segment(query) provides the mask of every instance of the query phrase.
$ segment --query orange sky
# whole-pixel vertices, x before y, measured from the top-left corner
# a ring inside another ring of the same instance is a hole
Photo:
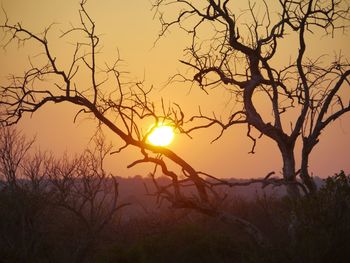
[[[185,33],[174,29],[153,47],[154,42],[160,29],[158,21],[153,19],[153,13],[148,0],[117,1],[113,0],[90,0],[87,5],[87,9],[96,22],[97,30],[101,35],[102,51],[99,62],[109,61],[111,57],[116,54],[118,49],[123,60],[123,69],[128,70],[132,79],[146,79],[145,86],[154,85],[156,90],[155,101],[162,97],[167,101],[177,102],[188,112],[196,112],[199,105],[209,113],[214,110],[218,115],[224,114],[230,106],[230,96],[226,91],[218,89],[211,91],[209,96],[202,92],[195,86],[191,87],[186,84],[172,84],[165,87],[168,78],[179,71],[185,72],[185,68],[177,61],[182,58],[182,51],[189,42]],[[238,126],[228,130],[218,143],[210,144],[211,139],[215,138],[218,131],[214,129],[194,133],[192,140],[184,136],[177,136],[171,148],[199,170],[221,177],[238,177],[243,178],[264,176],[271,171],[280,172],[282,165],[278,150],[272,141],[263,137],[259,141],[254,155],[248,154],[252,142],[245,136],[247,128]],[[73,125],[73,119],[78,108],[65,104],[59,105],[48,105],[32,116],[27,116],[20,122],[19,126],[27,136],[37,135],[37,146],[42,149],[60,153],[65,151],[78,152],[85,148],[94,131],[95,123],[87,119],[82,119]],[[58,29],[68,29],[70,22],[78,24],[78,1],[66,0],[57,1],[37,0],[1,0],[3,6],[6,10],[11,23],[19,22],[35,32],[40,32],[53,21],[58,23],[49,36],[57,57],[63,66],[69,57],[70,44],[68,40],[57,40]],[[350,173],[350,114],[334,123],[321,135],[321,141],[314,151],[311,158],[311,171],[315,175],[328,176],[342,169]],[[13,73],[22,74],[28,65],[27,57],[39,53],[34,45],[22,49],[12,46],[6,52],[0,51],[0,83],[4,83],[8,74]],[[127,170],[126,165],[141,155],[136,148],[130,148],[121,154],[112,156],[107,161],[107,167],[117,176],[131,176],[137,174],[147,174],[147,165]],[[322,42],[317,35],[311,38],[313,45],[308,54],[315,55],[322,53],[332,54],[333,50],[342,49],[344,55],[350,56],[350,50],[346,43],[350,43],[350,36],[338,36],[333,42],[322,38]],[[285,51],[278,56],[281,64],[293,54],[286,43]],[[117,138],[111,137],[116,147],[122,142]],[[4,15],[0,14],[0,20],[4,22]]]

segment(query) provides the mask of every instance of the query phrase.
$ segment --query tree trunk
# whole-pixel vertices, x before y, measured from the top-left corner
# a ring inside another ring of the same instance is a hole
[[[287,147],[285,145],[281,146],[280,145],[281,154],[282,152],[283,166],[283,176],[287,184],[286,186],[288,195],[293,199],[297,199],[300,195],[299,189],[297,184],[296,183],[295,162],[294,153],[293,151],[294,147]]]
[[[306,186],[310,193],[312,193],[316,192],[317,188],[315,183],[313,179],[309,174],[308,168],[309,160],[309,156],[311,152],[313,147],[308,147],[304,141],[304,143],[302,151],[302,156],[301,165],[300,176],[305,186]]]

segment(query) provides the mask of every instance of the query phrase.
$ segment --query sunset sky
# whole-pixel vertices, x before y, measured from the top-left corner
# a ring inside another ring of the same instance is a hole
[[[170,77],[179,72],[186,73],[186,68],[178,60],[183,58],[183,50],[189,43],[189,37],[182,31],[174,28],[155,44],[160,28],[160,22],[155,18],[149,0],[89,0],[86,8],[95,22],[103,48],[98,58],[101,65],[105,62],[111,62],[118,52],[124,61],[121,65],[122,71],[128,71],[130,80],[145,80],[145,87],[154,86],[154,100],[159,103],[161,96],[166,103],[177,102],[188,116],[197,113],[199,105],[208,114],[214,111],[217,116],[224,115],[232,108],[232,98],[226,90],[218,88],[209,91],[209,95],[200,90],[197,86],[183,83],[173,83],[166,85]],[[265,137],[259,139],[255,154],[248,154],[251,148],[251,142],[246,136],[246,125],[233,127],[226,131],[220,140],[212,144],[210,143],[218,134],[219,130],[215,128],[193,132],[193,140],[183,135],[176,135],[173,142],[169,147],[193,165],[195,169],[220,177],[235,177],[240,178],[261,177],[272,171],[279,174],[282,169],[281,158],[275,143]],[[79,108],[67,104],[47,105],[32,116],[26,115],[17,126],[29,137],[36,135],[37,139],[36,147],[45,150],[60,154],[66,151],[70,153],[79,153],[87,146],[96,126],[96,122],[88,118],[81,118],[74,124],[73,119]],[[61,65],[70,60],[71,50],[69,39],[58,39],[60,31],[70,29],[70,23],[77,25],[79,21],[79,0],[64,0],[58,1],[36,0],[0,0],[11,23],[21,22],[22,26],[34,32],[42,32],[50,23],[57,23],[47,37]],[[315,149],[311,157],[310,170],[313,174],[324,177],[335,173],[342,169],[350,173],[350,113],[334,123],[322,133],[319,145]],[[8,74],[20,75],[29,67],[28,56],[34,57],[41,52],[37,46],[28,45],[20,49],[14,44],[0,51],[0,84],[6,83]],[[138,149],[130,147],[121,153],[108,158],[106,166],[113,174],[120,176],[147,175],[151,167],[146,165],[129,169],[125,167],[141,155]],[[310,56],[316,56],[320,54],[333,54],[341,49],[343,55],[349,57],[350,30],[345,36],[339,32],[334,39],[328,39],[316,34],[310,38],[312,48],[308,51]],[[281,65],[292,56],[294,51],[286,42],[284,50],[279,56]],[[109,138],[116,147],[123,145],[121,140],[109,133]],[[6,17],[1,12],[0,16],[1,24]],[[298,150],[295,159],[300,160]],[[4,36],[0,31],[0,40]]]

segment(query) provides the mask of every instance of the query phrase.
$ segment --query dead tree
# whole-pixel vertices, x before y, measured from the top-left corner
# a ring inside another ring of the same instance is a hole
[[[98,136],[95,140],[95,149],[86,151],[75,158],[55,158],[51,155],[38,152],[33,154],[28,154],[34,140],[28,140],[12,127],[0,128],[0,177],[1,181],[0,188],[1,203],[0,216],[0,242],[4,251],[24,262],[36,257],[45,241],[52,242],[45,235],[49,232],[61,230],[55,234],[62,234],[61,226],[74,226],[78,237],[63,237],[76,242],[71,259],[75,262],[88,262],[87,257],[96,247],[105,229],[115,223],[116,216],[127,203],[119,203],[118,183],[114,177],[104,171],[103,162],[110,149],[105,143],[104,137]]]
[[[66,157],[57,160],[52,159],[48,162],[47,169],[47,176],[50,183],[50,189],[52,197],[52,205],[63,211],[64,214],[69,215],[76,221],[80,229],[81,234],[78,238],[78,242],[75,250],[72,256],[74,262],[88,262],[88,257],[98,244],[101,234],[106,228],[106,227],[115,223],[116,216],[122,208],[130,204],[127,203],[119,203],[118,199],[119,195],[118,184],[115,177],[105,172],[103,165],[104,160],[111,148],[105,145],[105,140],[103,136],[100,136],[95,139],[96,148],[93,150],[87,150],[81,155],[72,159]]]
[[[212,181],[206,180],[207,176],[193,168],[190,164],[169,148],[155,146],[148,143],[147,138],[150,132],[143,129],[141,123],[147,121],[155,123],[165,122],[182,131],[184,114],[176,104],[172,107],[167,107],[161,102],[159,107],[149,100],[149,96],[152,89],[144,87],[140,82],[132,83],[124,80],[122,71],[118,70],[119,57],[112,65],[106,65],[98,59],[100,39],[96,32],[96,24],[86,10],[86,0],[82,0],[80,4],[80,24],[64,32],[60,37],[69,38],[70,42],[75,41],[75,47],[71,55],[71,60],[69,64],[60,61],[60,57],[52,52],[48,35],[51,25],[41,33],[36,34],[20,24],[11,24],[7,18],[0,27],[4,33],[4,48],[16,42],[21,46],[33,44],[41,46],[41,64],[31,60],[31,67],[25,71],[24,76],[11,76],[9,83],[1,86],[0,95],[0,120],[2,125],[11,125],[17,123],[23,115],[28,113],[32,114],[39,110],[43,110],[48,103],[70,103],[82,107],[75,117],[81,114],[86,114],[95,119],[99,126],[103,126],[110,130],[123,142],[123,146],[112,152],[117,153],[128,147],[134,147],[140,151],[143,158],[132,163],[127,167],[132,167],[140,163],[152,163],[161,168],[162,173],[171,179],[171,190],[161,191],[163,198],[167,198],[174,207],[189,208],[244,226],[260,246],[266,244],[262,234],[254,225],[242,219],[231,216],[225,216],[216,205],[217,196],[213,190]],[[191,195],[184,194],[183,189],[189,182],[196,191]],[[79,72],[87,72],[86,78],[90,83],[80,83]],[[175,167],[172,171],[168,168],[170,163]],[[46,89],[39,83],[45,83]],[[60,180],[61,184],[66,180]],[[78,39],[74,40],[78,34]]]
[[[12,127],[8,128],[0,128],[0,208],[0,241],[3,251],[10,252],[5,255],[12,255],[19,261],[26,261],[31,257],[35,256],[40,250],[40,241],[42,237],[42,223],[46,218],[46,213],[48,206],[48,196],[44,177],[43,156],[39,153],[31,158],[29,156],[29,151],[34,142],[34,139],[26,139],[25,136]]]
[[[186,50],[186,59],[180,61],[194,72],[191,76],[185,75],[175,76],[175,79],[197,83],[206,93],[213,87],[224,87],[234,95],[233,103],[240,105],[227,121],[205,115],[200,111],[198,116],[193,116],[189,121],[205,121],[205,124],[194,124],[187,132],[220,124],[222,131],[217,140],[227,128],[244,123],[248,125],[248,135],[253,141],[251,153],[254,153],[256,139],[251,134],[252,127],[275,142],[281,154],[283,162],[283,176],[291,196],[297,196],[299,191],[295,182],[299,171],[303,183],[311,193],[315,191],[315,185],[308,171],[308,159],[322,132],[335,120],[342,116],[350,110],[350,104],[346,102],[345,89],[349,89],[349,62],[347,57],[343,57],[340,53],[333,58],[324,54],[309,58],[306,53],[311,49],[318,49],[309,40],[309,36],[315,33],[329,38],[338,33],[342,33],[349,25],[349,3],[345,1],[329,0],[325,1],[317,0],[280,0],[271,5],[270,1],[248,1],[243,9],[240,4],[229,0],[192,1],[188,0],[156,0],[153,5],[163,27],[159,35],[160,39],[171,28],[178,26],[192,36],[192,41]],[[254,99],[261,93],[265,94],[267,101],[265,106],[271,114],[270,118],[265,117]],[[289,52],[281,47],[287,40],[289,49],[295,50],[296,55],[288,61],[277,61],[282,52]],[[295,144],[301,136],[303,143],[302,153],[295,153]],[[300,171],[295,164],[295,154],[301,154],[302,162]],[[174,20],[174,9],[179,13]],[[293,121],[290,121],[292,111]]]
[[[0,128],[0,179],[3,183],[5,187],[12,190],[16,190],[18,182],[18,175],[20,172],[21,166],[24,161],[29,150],[34,143],[34,139],[28,140],[20,133],[14,129],[6,128]]]

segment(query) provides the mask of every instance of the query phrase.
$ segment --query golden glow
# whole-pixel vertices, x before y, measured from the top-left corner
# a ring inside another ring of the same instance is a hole
[[[152,145],[157,146],[165,146],[169,145],[172,141],[174,137],[174,131],[173,127],[166,125],[162,124],[158,124],[156,128],[151,127],[152,131],[148,136],[147,139]]]

